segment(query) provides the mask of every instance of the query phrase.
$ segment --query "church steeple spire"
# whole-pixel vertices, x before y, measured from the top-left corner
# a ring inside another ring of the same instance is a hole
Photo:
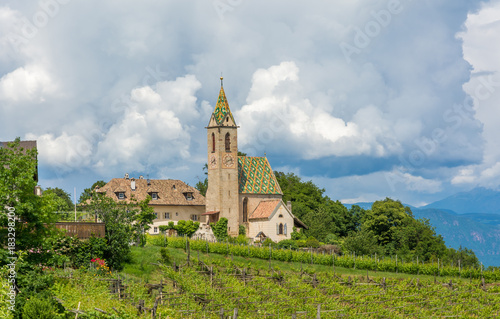
[[[223,76],[220,77],[221,82],[221,86],[217,102],[213,114],[213,118],[215,121],[215,123],[210,122],[209,126],[212,126],[214,124],[217,126],[236,126],[235,121],[228,104],[225,94],[223,86]]]

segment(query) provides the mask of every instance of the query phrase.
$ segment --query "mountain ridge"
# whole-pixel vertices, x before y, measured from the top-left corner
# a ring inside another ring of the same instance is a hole
[[[428,219],[430,223],[435,229],[436,233],[442,236],[447,246],[456,249],[463,247],[473,250],[480,261],[486,266],[500,266],[500,192],[484,188],[475,188],[468,192],[461,192],[447,197],[443,199],[421,207],[415,207],[411,205],[402,204],[410,207],[415,218],[423,218]],[[357,205],[365,209],[371,209],[372,202],[360,202],[362,203],[344,204],[348,208]]]

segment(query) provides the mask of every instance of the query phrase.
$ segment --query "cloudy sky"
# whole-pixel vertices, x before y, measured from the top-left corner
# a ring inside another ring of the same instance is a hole
[[[461,0],[420,0],[258,1],[254,0],[142,1],[49,0],[35,1],[3,0],[0,6],[0,140],[11,140],[17,137],[38,140],[40,180],[41,187],[61,187],[72,194],[75,186],[78,194],[94,182],[124,175],[182,179],[193,186],[203,176],[202,167],[206,161],[206,125],[216,102],[222,73],[227,98],[239,127],[239,149],[253,156],[267,155],[274,170],[292,172],[323,187],[331,198],[347,202],[370,201],[390,197],[415,205],[428,203],[454,193],[479,186],[499,188],[500,179],[500,0],[481,1]]]

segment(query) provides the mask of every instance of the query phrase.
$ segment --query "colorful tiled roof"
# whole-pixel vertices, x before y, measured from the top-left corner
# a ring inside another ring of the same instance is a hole
[[[225,94],[223,87],[221,86],[217,103],[214,111],[215,119],[218,125],[222,124],[224,119],[226,115],[226,114],[230,113],[229,114],[234,123],[234,119],[230,110]]]
[[[282,194],[280,187],[266,157],[251,157],[239,156],[238,161],[239,193],[266,194]]]

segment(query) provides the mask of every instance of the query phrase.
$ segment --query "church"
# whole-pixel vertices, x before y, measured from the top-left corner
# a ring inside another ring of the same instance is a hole
[[[266,157],[260,157],[238,156],[238,142],[237,135],[238,127],[229,107],[225,94],[221,76],[221,86],[216,106],[211,116],[207,127],[208,185],[205,201],[205,221],[210,224],[216,222],[221,218],[228,218],[228,233],[232,236],[238,236],[240,224],[245,227],[247,237],[258,239],[270,238],[274,241],[279,241],[291,238],[293,227],[302,228],[308,227],[292,214],[290,201],[286,206],[282,199],[282,192],[271,167]]]

